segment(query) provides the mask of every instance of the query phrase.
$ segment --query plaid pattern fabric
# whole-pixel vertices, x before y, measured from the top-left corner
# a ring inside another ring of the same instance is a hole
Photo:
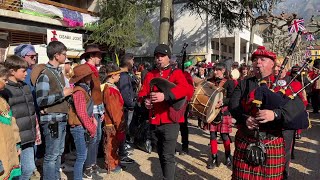
[[[232,180],[242,180],[253,179],[276,180],[280,180],[283,178],[283,174],[285,166],[285,156],[284,141],[283,137],[279,137],[275,140],[271,140],[267,139],[262,142],[266,144],[267,154],[266,164],[263,166],[252,166],[246,163],[245,158],[245,154],[247,146],[251,143],[256,141],[249,137],[244,135],[241,129],[239,129],[236,134],[235,139],[235,148],[233,162],[233,169]]]
[[[60,93],[49,95],[50,87],[49,79],[47,75],[43,74],[42,74],[38,77],[35,88],[36,94],[36,100],[39,107],[43,107],[54,104],[57,102],[62,102],[64,99],[64,95],[62,91]],[[50,114],[42,115],[40,117],[40,122],[59,121],[66,121],[67,119],[67,114],[61,113],[48,113]],[[51,69],[50,70],[58,74],[62,73],[60,68],[56,68],[49,64],[46,64],[46,67]]]
[[[38,118],[36,115],[36,136],[35,145],[39,145],[42,144],[41,135],[40,128],[38,120]]]
[[[213,132],[228,133],[232,133],[232,117],[230,115],[226,115],[222,117],[222,122],[216,125],[216,124],[212,123],[208,124],[211,126],[209,126],[209,130]]]

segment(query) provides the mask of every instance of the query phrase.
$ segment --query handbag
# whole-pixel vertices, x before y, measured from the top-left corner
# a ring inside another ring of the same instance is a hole
[[[246,154],[245,159],[247,163],[253,166],[257,166],[264,165],[266,161],[267,156],[266,151],[266,145],[260,140],[259,135],[259,130],[256,130],[254,136],[256,138],[256,142],[251,143],[247,146],[246,150]]]

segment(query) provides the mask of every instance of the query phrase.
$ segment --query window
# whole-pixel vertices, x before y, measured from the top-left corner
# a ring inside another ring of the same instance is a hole
[[[215,43],[217,42],[211,41],[211,49],[215,49]]]
[[[231,46],[229,46],[229,53],[233,53],[233,47]]]
[[[216,50],[219,50],[219,42],[216,42]]]

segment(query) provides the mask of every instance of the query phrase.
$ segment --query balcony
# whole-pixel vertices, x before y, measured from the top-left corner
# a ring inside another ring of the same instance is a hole
[[[35,1],[23,0],[0,0],[0,9],[3,9],[0,15],[1,16],[12,18],[27,20],[43,23],[45,23],[62,26],[69,27],[82,27],[95,22],[99,20],[99,17],[97,17],[97,13],[90,11],[87,9],[65,4],[47,0],[39,0]],[[93,10],[96,2],[95,0],[81,0],[87,2],[88,1],[92,2],[89,8]],[[46,19],[50,18],[51,20]]]

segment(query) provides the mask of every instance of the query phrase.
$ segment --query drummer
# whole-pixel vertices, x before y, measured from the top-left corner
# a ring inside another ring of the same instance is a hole
[[[217,137],[217,132],[219,132],[223,141],[225,152],[225,157],[226,159],[225,164],[230,167],[232,163],[231,161],[230,144],[230,137],[229,135],[232,131],[232,118],[227,106],[229,102],[229,98],[230,98],[234,89],[234,82],[225,75],[227,74],[225,64],[221,63],[215,64],[214,74],[215,75],[211,78],[207,80],[211,82],[218,87],[223,87],[225,90],[225,95],[223,101],[219,101],[215,108],[221,108],[221,110],[217,116],[214,121],[207,125],[208,129],[210,130],[210,134],[211,158],[209,158],[207,168],[212,169],[220,165],[219,164],[217,154],[218,150]]]

